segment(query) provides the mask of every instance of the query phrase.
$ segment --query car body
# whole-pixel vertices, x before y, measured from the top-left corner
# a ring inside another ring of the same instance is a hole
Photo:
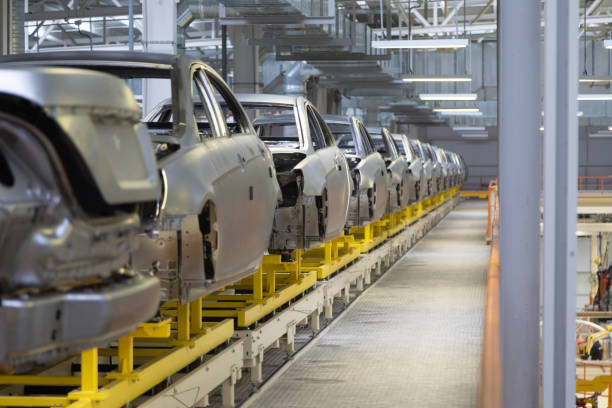
[[[387,167],[381,155],[375,151],[373,142],[364,125],[355,117],[346,117],[330,115],[323,115],[323,118],[329,127],[334,137],[336,144],[344,153],[350,168],[353,185],[346,228],[361,227],[381,218],[386,209],[387,201]]]
[[[399,152],[405,159],[408,163],[408,167],[412,181],[410,187],[410,197],[415,199],[412,201],[418,201],[427,195],[426,194],[427,182],[424,168],[423,167],[423,161],[420,156],[416,151],[412,143],[405,134],[392,134]]]
[[[442,192],[443,191],[451,187],[452,174],[453,170],[451,163],[449,162],[443,149],[436,146],[431,146],[435,155],[437,161],[440,165],[442,177],[441,188]]]
[[[306,99],[302,97],[260,94],[238,94],[238,99],[247,112],[278,110],[288,112],[283,114],[261,116],[253,122],[259,137],[265,142],[272,153],[276,167],[276,173],[283,195],[283,199],[276,211],[273,233],[269,248],[270,252],[285,252],[300,249],[306,250],[340,236],[346,223],[351,193],[350,171],[344,155],[336,145],[330,130],[315,107]]]
[[[460,184],[460,165],[456,162],[454,153],[451,152],[447,150],[444,150],[445,156],[446,156],[452,170],[451,171],[452,175],[451,180],[451,187],[454,187]]]
[[[275,207],[280,193],[270,152],[257,137],[250,121],[231,91],[216,72],[201,61],[189,56],[120,52],[59,52],[41,54],[30,54],[26,57],[31,64],[86,68],[109,73],[132,82],[141,81],[143,88],[153,83],[156,89],[166,85],[172,99],[172,114],[168,121],[154,120],[147,116],[147,124],[164,184],[164,198],[144,214],[150,232],[141,238],[141,248],[133,256],[136,269],[154,272],[162,280],[162,299],[178,299],[184,304],[256,272],[266,250],[272,228]],[[200,112],[194,110],[194,95],[206,103]],[[229,128],[224,114],[234,116],[235,121]],[[225,109],[221,107],[217,99],[225,100]],[[13,57],[4,57],[1,61],[14,61]]]
[[[422,166],[426,183],[422,187],[423,194],[421,198],[427,198],[434,194],[435,190],[434,169],[434,164],[432,160],[428,149],[425,149],[424,145],[417,139],[411,139],[410,142],[414,149],[420,157],[422,162]]]
[[[426,158],[431,161],[432,167],[432,189],[431,194],[436,194],[443,191],[443,171],[442,166],[438,159],[433,147],[428,143],[421,143]]]
[[[74,69],[18,67],[0,69],[0,222],[0,274],[2,282],[0,290],[0,365],[20,371],[34,365],[44,365],[85,349],[103,345],[134,330],[138,324],[151,318],[157,312],[160,296],[160,284],[158,278],[136,272],[130,265],[130,256],[137,247],[141,224],[139,216],[140,206],[156,202],[160,195],[159,177],[146,129],[140,122],[140,111],[130,90],[123,81],[106,74]]]
[[[463,185],[467,179],[468,174],[467,173],[467,167],[461,155],[457,153],[453,153],[455,160],[459,167],[459,174],[460,172],[459,183],[461,185]]]
[[[414,180],[410,174],[408,161],[400,154],[397,146],[391,134],[386,128],[368,127],[367,129],[373,141],[376,151],[381,154],[387,167],[388,181],[387,180],[388,189],[387,206],[386,213],[391,214],[403,209],[411,202],[415,200],[415,195],[411,195],[411,184],[414,185]]]

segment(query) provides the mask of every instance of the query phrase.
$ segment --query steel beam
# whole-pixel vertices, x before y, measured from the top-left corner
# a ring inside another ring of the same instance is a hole
[[[289,24],[312,25],[326,25],[335,23],[335,16],[308,17],[300,15],[259,15],[255,16],[231,17],[223,17],[219,18],[220,25],[233,25],[237,26],[252,25],[285,25]]]
[[[578,153],[578,130],[577,107],[578,79],[578,3],[573,0],[546,1],[545,8],[545,33],[544,158],[544,278],[543,323],[543,408],[575,406],[575,380],[576,252]]]
[[[499,141],[500,251],[501,270],[500,287],[501,343],[504,407],[538,407],[539,338],[540,224],[540,183],[541,143],[539,130],[541,117],[540,86],[540,3],[532,0],[501,1],[498,10],[499,15],[498,46],[498,119],[500,136]]]
[[[126,5],[125,7],[91,7],[79,9],[72,9],[57,11],[46,11],[27,13],[25,17],[25,21],[55,20],[60,19],[64,20],[71,19],[95,17],[127,16],[129,15],[129,9]],[[142,5],[134,5],[134,14],[142,14]]]

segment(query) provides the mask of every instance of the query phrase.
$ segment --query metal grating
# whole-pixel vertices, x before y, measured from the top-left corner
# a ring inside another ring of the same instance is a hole
[[[477,407],[486,273],[489,251],[485,244],[486,216],[485,202],[463,202],[451,213],[372,288],[356,301],[353,308],[344,314],[335,326],[317,340],[312,347],[299,356],[283,375],[273,381],[244,406],[257,407],[396,407],[400,406],[457,407]]]

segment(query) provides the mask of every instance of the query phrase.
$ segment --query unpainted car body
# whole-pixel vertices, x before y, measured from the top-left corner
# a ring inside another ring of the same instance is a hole
[[[253,122],[259,137],[265,142],[272,153],[276,167],[276,173],[283,195],[283,199],[276,211],[273,232],[269,248],[270,252],[285,252],[297,249],[308,249],[337,237],[341,234],[346,223],[351,193],[350,171],[344,155],[336,145],[330,130],[315,107],[306,98],[280,95],[252,94],[238,94],[238,99],[247,111],[285,110],[290,113],[279,115],[267,115],[258,118]]]
[[[29,64],[81,67],[111,73],[123,79],[141,80],[169,81],[172,94],[172,114],[169,121],[155,121],[149,116],[147,124],[155,150],[164,185],[164,198],[143,215],[149,223],[149,234],[141,239],[141,248],[134,256],[134,266],[140,270],[151,270],[162,280],[162,299],[178,299],[184,304],[256,272],[267,248],[277,201],[280,194],[271,154],[257,137],[247,116],[221,77],[200,60],[189,56],[120,52],[58,52],[29,55]],[[201,113],[194,111],[194,95],[206,103]],[[229,128],[225,116],[229,112],[236,120]],[[196,122],[195,114],[204,115],[206,119]],[[219,104],[218,99],[225,100],[225,111]]]
[[[138,324],[152,317],[157,311],[160,295],[158,278],[135,272],[129,265],[130,254],[136,249],[141,225],[138,213],[139,206],[159,199],[160,189],[155,160],[145,127],[140,124],[140,111],[129,88],[120,80],[105,74],[75,69],[22,68],[0,69],[0,211],[0,366],[20,371],[30,366],[49,363],[85,349],[102,345],[135,329]]]
[[[399,152],[405,159],[408,163],[408,168],[411,180],[410,189],[410,197],[415,199],[412,201],[418,201],[425,197],[426,195],[427,182],[424,168],[423,167],[423,161],[414,148],[411,142],[405,134],[392,134]]]
[[[375,151],[371,138],[364,125],[355,117],[346,117],[330,115],[323,115],[323,118],[329,127],[334,137],[337,146],[343,151],[351,170],[352,184],[352,191],[346,228],[360,227],[380,219],[386,210],[388,190],[387,183],[386,165],[381,155]]]
[[[386,213],[391,214],[403,209],[411,202],[415,200],[415,195],[411,195],[411,184],[414,185],[414,181],[410,174],[408,161],[400,154],[397,146],[390,132],[385,128],[368,127],[367,129],[374,143],[376,151],[381,154],[387,167],[388,181],[388,192]]]
[[[439,193],[443,191],[443,185],[444,181],[443,176],[443,171],[441,163],[438,161],[437,157],[433,148],[430,144],[419,142],[425,154],[425,157],[431,162],[432,168],[432,186],[431,195]]]
[[[441,188],[442,192],[443,191],[451,187],[452,173],[453,170],[451,165],[447,159],[444,150],[436,146],[431,145],[432,149],[435,155],[437,161],[440,165],[442,177]]]
[[[423,144],[417,139],[411,139],[410,142],[414,149],[418,154],[421,159],[424,176],[426,183],[422,186],[423,196],[421,197],[425,198],[429,197],[433,195],[435,191],[434,168],[434,164],[432,160],[428,150],[426,150]]]

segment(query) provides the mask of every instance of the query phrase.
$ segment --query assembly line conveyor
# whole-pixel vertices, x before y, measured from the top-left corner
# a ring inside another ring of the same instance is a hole
[[[454,187],[364,227],[351,229],[350,235],[344,235],[305,253],[295,253],[293,262],[284,262],[276,255],[265,255],[259,271],[237,283],[185,305],[174,302],[163,303],[156,321],[141,324],[137,330],[113,343],[111,347],[89,349],[35,375],[0,375],[0,406],[59,407],[81,408],[92,407],[119,407],[129,404],[142,407],[207,406],[210,394],[221,386],[222,406],[234,406],[234,386],[241,377],[243,368],[248,368],[251,382],[258,385],[263,381],[262,368],[265,351],[279,344],[281,338],[288,353],[293,353],[296,325],[309,321],[313,333],[319,330],[321,312],[327,320],[331,318],[334,299],[341,296],[348,304],[352,284],[358,292],[371,282],[371,273],[379,274],[404,253],[455,206],[459,198],[459,187]]]

